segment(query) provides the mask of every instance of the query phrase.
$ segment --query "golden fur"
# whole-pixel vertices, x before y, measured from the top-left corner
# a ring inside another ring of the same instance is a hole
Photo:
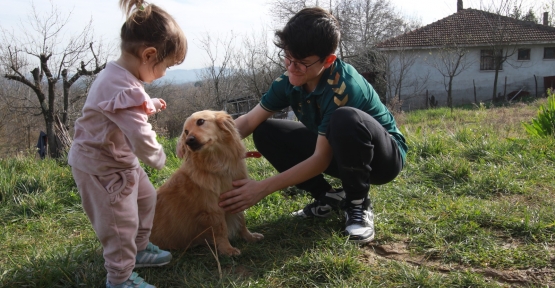
[[[192,114],[185,122],[183,132],[177,144],[177,156],[184,159],[181,166],[157,191],[157,203],[152,232],[150,239],[153,243],[164,249],[186,249],[193,246],[205,244],[205,238],[208,243],[213,244],[215,239],[217,248],[220,254],[229,255],[239,255],[240,251],[228,242],[239,235],[249,243],[263,239],[263,234],[252,233],[247,229],[245,220],[244,213],[230,214],[226,213],[218,204],[220,194],[232,189],[232,180],[247,179],[248,175],[245,161],[246,149],[235,127],[233,119],[226,112],[205,110]]]

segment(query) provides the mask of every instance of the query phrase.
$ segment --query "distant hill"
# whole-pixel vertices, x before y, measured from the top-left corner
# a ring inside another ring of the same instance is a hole
[[[166,71],[166,75],[162,78],[161,77],[160,81],[165,81],[170,82],[170,81],[174,84],[180,84],[197,81],[199,78],[200,72],[204,69],[191,69],[187,70],[183,69],[170,69]]]
[[[173,84],[182,84],[194,82],[199,80],[199,74],[206,68],[202,68],[198,69],[171,69],[167,70],[165,76],[155,81],[158,83],[163,82],[170,82]],[[85,82],[86,77],[82,77],[73,85],[76,87],[85,87],[86,83]],[[33,81],[32,78],[28,77],[28,80]]]

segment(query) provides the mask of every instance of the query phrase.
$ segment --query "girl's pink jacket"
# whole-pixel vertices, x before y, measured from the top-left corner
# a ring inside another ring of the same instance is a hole
[[[138,158],[146,164],[160,170],[165,164],[166,156],[162,147],[156,139],[156,135],[148,121],[148,116],[157,112],[161,106],[161,102],[156,98],[151,99],[145,91],[142,82],[125,69],[114,62],[110,62],[93,83],[82,111],[82,115],[75,123],[75,131],[73,143],[68,156],[68,163],[73,167],[91,175],[106,175],[126,169],[135,168],[139,166]]]

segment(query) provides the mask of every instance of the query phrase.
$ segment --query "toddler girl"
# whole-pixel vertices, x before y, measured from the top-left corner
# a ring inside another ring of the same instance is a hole
[[[171,253],[159,249],[149,241],[156,203],[156,191],[139,163],[138,158],[147,165],[159,169],[164,168],[166,157],[163,149],[156,139],[156,135],[148,121],[148,116],[165,109],[167,104],[161,99],[150,98],[144,90],[143,82],[149,83],[163,76],[168,67],[182,63],[187,51],[187,42],[183,32],[171,15],[155,5],[145,4],[143,0],[120,0],[120,5],[128,17],[121,29],[121,55],[117,61],[108,63],[93,83],[82,111],[82,115],[75,123],[74,141],[67,157],[81,197],[83,207],[102,245],[107,273],[106,287],[155,287],[148,284],[132,270],[137,267],[162,266],[171,260]]]

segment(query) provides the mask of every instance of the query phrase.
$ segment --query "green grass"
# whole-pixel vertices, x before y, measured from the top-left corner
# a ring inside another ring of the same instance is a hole
[[[272,194],[246,212],[249,230],[265,234],[265,239],[257,243],[233,242],[242,252],[242,256],[214,258],[207,247],[198,247],[185,252],[173,251],[174,260],[166,267],[137,269],[140,275],[159,287],[540,287],[553,287],[555,276],[555,138],[530,138],[520,123],[533,119],[542,101],[504,107],[484,106],[470,108],[417,111],[396,116],[410,145],[407,164],[401,175],[391,183],[371,188],[370,193],[376,216],[376,239],[369,245],[360,246],[348,243],[342,233],[344,219],[339,215],[326,219],[297,220],[287,215],[310,201],[307,195],[293,187]],[[28,156],[0,160],[0,281],[0,287],[103,287],[105,278],[101,248],[80,203],[80,197],[72,178],[70,169],[64,161],[40,160]],[[162,184],[181,163],[174,155],[176,139],[160,139],[168,155],[167,167],[160,171],[144,167],[155,187]],[[251,177],[260,180],[276,173],[265,159],[246,159]],[[247,138],[246,143],[249,149],[254,149],[252,141]]]

